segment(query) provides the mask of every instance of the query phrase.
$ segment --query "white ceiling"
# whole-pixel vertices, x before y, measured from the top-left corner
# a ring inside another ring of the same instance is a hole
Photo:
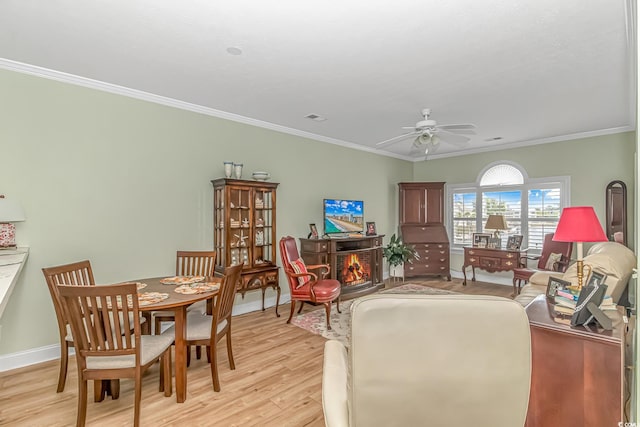
[[[0,2],[0,67],[36,74],[174,105],[210,114],[406,159],[413,139],[379,148],[376,143],[406,132],[400,128],[416,124],[422,108],[432,108],[432,118],[441,123],[475,123],[478,132],[464,148],[442,143],[435,158],[635,129],[635,43],[631,24],[636,0],[394,0],[351,0],[316,2],[300,0],[244,0],[222,1],[200,0],[92,0],[4,0]],[[311,112],[328,118],[322,123],[303,118]],[[228,47],[241,48],[242,55],[229,55]],[[499,142],[485,142],[485,138],[503,137]]]

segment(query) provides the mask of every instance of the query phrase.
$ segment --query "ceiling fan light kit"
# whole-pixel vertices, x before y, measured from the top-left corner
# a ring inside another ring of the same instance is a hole
[[[467,144],[471,139],[464,135],[458,133],[474,134],[475,125],[467,123],[465,124],[452,124],[438,125],[436,120],[430,119],[431,109],[426,108],[421,111],[423,119],[417,122],[415,126],[407,127],[403,127],[403,129],[410,129],[412,132],[397,136],[378,143],[378,146],[395,143],[410,137],[417,136],[412,145],[410,155],[418,154],[423,155],[432,154],[441,140],[444,142],[459,146]]]

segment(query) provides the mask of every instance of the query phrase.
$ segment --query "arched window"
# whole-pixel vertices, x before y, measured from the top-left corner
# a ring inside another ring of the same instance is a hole
[[[453,247],[473,245],[473,233],[490,233],[495,230],[484,229],[489,215],[497,214],[505,217],[508,229],[501,232],[501,247],[505,249],[509,236],[523,236],[523,247],[536,248],[540,249],[546,233],[555,231],[563,207],[568,206],[569,184],[569,177],[552,177],[529,179],[525,169],[514,163],[503,161],[490,164],[481,171],[475,184],[456,184],[447,186],[448,204],[448,225]]]

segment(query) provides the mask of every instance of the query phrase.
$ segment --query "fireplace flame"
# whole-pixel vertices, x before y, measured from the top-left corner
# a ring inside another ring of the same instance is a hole
[[[355,254],[350,254],[345,257],[343,262],[342,277],[342,283],[348,285],[355,285],[362,284],[368,281],[370,276],[370,268],[368,263],[362,261],[358,255],[354,253]]]

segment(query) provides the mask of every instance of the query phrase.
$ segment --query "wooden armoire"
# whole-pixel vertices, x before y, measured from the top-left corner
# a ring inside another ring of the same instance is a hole
[[[451,280],[450,267],[450,253],[449,240],[444,224],[444,205],[445,201],[444,182],[404,182],[399,184],[399,207],[400,231],[402,238],[405,242],[414,246],[418,253],[420,258],[404,265],[404,277],[427,275],[438,275]]]

